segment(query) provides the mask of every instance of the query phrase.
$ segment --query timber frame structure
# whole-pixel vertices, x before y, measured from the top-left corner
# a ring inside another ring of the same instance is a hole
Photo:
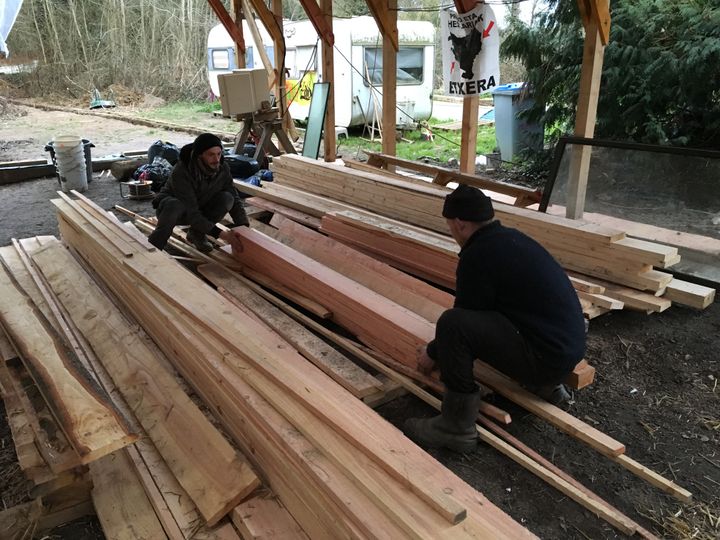
[[[604,47],[609,43],[610,21],[609,0],[577,0],[585,32],[585,38],[574,136],[592,138],[594,133],[604,52]],[[370,12],[374,18],[383,37],[383,84],[382,123],[383,127],[382,154],[396,155],[395,111],[396,107],[396,76],[398,41],[397,18],[397,0],[366,0]],[[254,11],[274,40],[275,66],[283,66],[285,51],[282,24],[282,0],[272,0],[272,11],[260,0],[231,0],[235,18],[230,16],[220,0],[207,0],[236,44],[237,66],[244,66],[245,47],[241,23],[244,16],[253,15],[247,7]],[[325,82],[334,83],[333,60],[332,0],[301,0],[302,5],[322,41],[322,59]],[[583,215],[590,160],[590,147],[584,146],[572,159],[566,217],[580,220]],[[479,98],[475,96],[464,99],[463,106],[460,169],[462,173],[474,173],[477,141],[477,122]],[[329,96],[324,127],[324,161],[333,162],[336,158],[335,113],[333,91]],[[285,78],[284,70],[275,68],[272,79],[277,95],[281,96],[280,111],[285,114],[287,107],[283,91]],[[479,0],[453,0],[459,14],[474,9]]]

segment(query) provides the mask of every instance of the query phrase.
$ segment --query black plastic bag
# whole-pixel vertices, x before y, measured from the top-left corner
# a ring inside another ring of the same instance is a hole
[[[171,143],[158,140],[151,145],[148,150],[148,162],[153,164],[155,157],[161,157],[172,165],[175,165],[179,159],[180,153],[178,147]]]

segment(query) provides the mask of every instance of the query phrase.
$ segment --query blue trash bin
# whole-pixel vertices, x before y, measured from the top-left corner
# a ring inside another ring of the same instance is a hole
[[[527,148],[538,150],[542,149],[544,134],[544,130],[541,124],[518,118],[518,114],[530,108],[534,103],[532,98],[524,95],[524,83],[510,83],[496,88],[492,91],[494,104],[495,114],[496,143],[499,149],[502,161],[510,161],[521,151]]]

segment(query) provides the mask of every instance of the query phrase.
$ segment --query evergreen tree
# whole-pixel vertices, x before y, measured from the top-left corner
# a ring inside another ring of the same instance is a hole
[[[610,41],[605,52],[595,137],[653,143],[717,148],[720,144],[720,6],[716,0],[690,0],[682,2],[669,2],[662,0],[614,0],[611,5],[612,20]],[[504,56],[522,59],[528,71],[528,81],[537,102],[530,117],[543,120],[551,135],[572,132],[578,92],[584,33],[575,0],[552,0],[548,11],[537,15],[532,27],[513,19],[500,50]]]

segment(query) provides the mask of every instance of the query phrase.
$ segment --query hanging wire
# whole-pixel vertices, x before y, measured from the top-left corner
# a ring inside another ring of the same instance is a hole
[[[391,11],[406,12],[429,12],[427,13],[438,12],[444,9],[455,7],[455,3],[441,3],[440,5],[434,6],[412,7],[407,7],[387,8]],[[490,5],[514,5],[529,1],[530,0],[486,0],[483,4]]]

